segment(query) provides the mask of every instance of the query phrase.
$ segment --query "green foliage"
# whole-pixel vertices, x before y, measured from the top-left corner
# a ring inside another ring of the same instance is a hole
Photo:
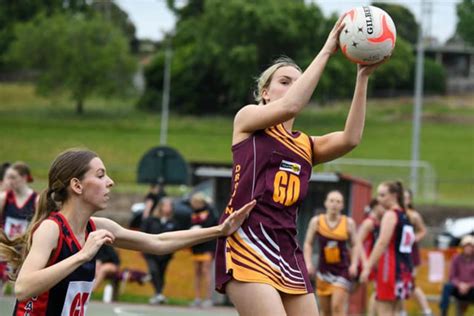
[[[457,12],[458,18],[457,31],[466,42],[474,46],[474,0],[464,0],[457,5]]]
[[[411,89],[412,88],[411,81],[412,70],[414,69],[414,62],[415,56],[413,55],[412,46],[402,38],[398,37],[394,51],[390,59],[378,69],[376,71],[373,76],[373,84],[375,89],[385,90],[390,93],[394,92],[394,90],[406,87],[407,83]]]
[[[0,1],[0,68],[4,69],[9,68],[4,55],[14,38],[14,28],[16,23],[29,21],[36,15],[40,13],[50,15],[57,11],[80,12],[84,12],[87,8],[87,0],[69,0],[65,1],[61,0],[45,0],[41,1],[21,0],[17,0],[13,1]]]
[[[135,69],[135,60],[129,55],[127,40],[121,32],[111,24],[93,14],[87,18],[81,14],[72,15],[68,14],[55,14],[50,17],[41,14],[31,21],[17,26],[16,33],[17,39],[13,42],[8,53],[9,58],[23,67],[29,69],[33,69],[39,72],[37,83],[38,92],[44,95],[50,95],[64,91],[69,92],[76,105],[77,112],[82,113],[84,100],[94,94],[107,96],[111,94],[123,93],[130,89],[132,76]]]
[[[396,4],[385,3],[379,2],[373,2],[372,5],[380,8],[387,12],[391,17],[395,24],[397,31],[397,37],[402,37],[410,43],[414,45],[417,41],[418,31],[418,25],[415,18],[413,14],[409,9],[404,6]]]
[[[109,21],[121,30],[127,38],[132,52],[136,53],[138,50],[138,40],[135,36],[136,29],[134,25],[129,18],[127,13],[120,8],[113,0],[94,0],[90,5],[91,9],[101,15],[105,19]]]
[[[446,90],[446,74],[444,68],[440,64],[433,60],[425,57],[424,64],[424,90],[426,93],[439,94],[443,94]]]
[[[289,56],[302,66],[306,66],[322,46],[326,35],[321,32],[324,20],[321,12],[315,5],[307,5],[302,1],[279,1],[265,0],[254,2],[239,0],[205,0],[202,14],[198,8],[184,18],[178,21],[175,34],[172,40],[173,48],[171,109],[183,112],[201,113],[233,112],[247,102],[252,102],[253,77],[265,68],[272,60],[281,55]],[[147,84],[147,91],[140,104],[151,109],[155,104],[146,104],[147,95],[153,90],[162,90],[163,61],[153,61],[146,73],[146,80],[154,84]],[[164,59],[163,54],[159,53],[155,59]]]
[[[254,78],[270,64],[272,60],[282,55],[286,55],[294,59],[304,70],[321,48],[338,16],[325,18],[315,4],[308,5],[303,1],[266,0],[256,1],[234,0],[192,0],[182,7],[177,6],[175,0],[167,0],[168,6],[178,17],[175,33],[166,39],[156,55],[145,71],[146,83],[146,90],[138,104],[141,109],[160,110],[163,82],[164,60],[164,51],[170,42],[173,48],[173,56],[171,70],[171,109],[177,112],[199,114],[224,113],[235,113],[242,105],[253,102]],[[414,66],[414,57],[410,41],[416,40],[416,23],[413,16],[405,7],[374,3],[392,14],[399,30],[396,48],[390,61],[379,69],[371,82],[370,89],[378,93],[391,93],[400,88],[412,87],[410,75]],[[352,97],[357,67],[338,53],[329,62],[315,92],[314,98],[323,102],[333,99]]]

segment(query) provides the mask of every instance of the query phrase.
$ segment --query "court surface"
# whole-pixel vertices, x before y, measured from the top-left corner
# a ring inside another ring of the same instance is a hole
[[[187,315],[206,316],[222,315],[223,316],[236,316],[238,315],[234,308],[226,307],[214,307],[206,309],[185,307],[161,306],[154,306],[135,304],[116,303],[106,304],[95,301],[91,301],[88,307],[86,315],[91,316],[146,316],[150,315],[165,316],[183,316]],[[12,315],[14,300],[12,297],[0,297],[0,315],[5,316]]]

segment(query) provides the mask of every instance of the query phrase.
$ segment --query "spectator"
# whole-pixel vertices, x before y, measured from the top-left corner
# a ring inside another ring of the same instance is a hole
[[[106,245],[104,244],[100,249],[97,254],[96,259],[96,264],[95,281],[93,291],[95,291],[107,277],[115,277],[119,273],[120,261],[119,257],[117,253],[112,246]]]
[[[134,213],[130,222],[129,227],[132,229],[140,229],[142,220],[150,216],[150,215],[155,209],[157,205],[162,198],[166,196],[166,192],[164,190],[164,184],[150,184],[149,190],[145,198],[144,203],[144,207],[143,211],[138,211]]]
[[[196,307],[200,306],[205,307],[209,307],[213,305],[211,298],[212,293],[211,274],[211,268],[216,244],[215,241],[209,241],[192,247],[193,258],[195,271],[195,300],[191,305]],[[205,196],[201,193],[195,193],[190,200],[191,207],[193,210],[191,221],[193,226],[190,229],[210,227],[217,224],[217,219],[213,210],[206,201]],[[202,295],[201,291],[203,284],[206,288],[206,293]],[[202,296],[205,296],[205,300],[201,302]]]
[[[176,230],[176,224],[173,219],[173,208],[172,199],[164,197],[157,204],[158,208],[151,213],[148,217],[144,219],[141,226],[141,231],[152,234],[159,234]],[[166,302],[166,297],[162,294],[165,283],[166,270],[173,254],[159,255],[144,254],[147,263],[151,279],[152,284],[155,290],[155,295],[149,299],[149,304],[160,304]]]
[[[451,263],[450,270],[449,282],[444,285],[440,303],[441,316],[447,315],[449,306],[450,296],[454,296],[459,300],[462,313],[465,313],[469,303],[474,303],[474,236],[468,235],[463,237],[460,244],[462,248],[462,252],[454,257]]]

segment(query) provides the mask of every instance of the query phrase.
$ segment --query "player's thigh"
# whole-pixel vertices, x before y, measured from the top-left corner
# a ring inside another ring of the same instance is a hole
[[[376,307],[377,315],[380,316],[396,316],[397,306],[397,301],[378,301],[377,299],[376,303]]]
[[[270,285],[258,283],[252,283],[240,282],[232,279],[226,286],[226,291],[230,299],[239,313],[239,316],[251,316],[255,315],[264,316],[286,316],[285,309],[283,305],[281,297],[278,291]]]
[[[284,307],[286,312],[288,316],[298,316],[302,315],[307,316],[319,316],[318,308],[315,295],[311,293],[307,294],[297,294],[299,295],[282,293],[281,295]]]
[[[334,287],[334,288],[331,300],[331,309],[334,315],[342,315],[346,313],[348,305],[349,297],[349,291],[341,287]]]
[[[322,316],[331,316],[331,299],[332,295],[327,295],[321,296],[322,295],[318,296],[319,304],[320,309]]]

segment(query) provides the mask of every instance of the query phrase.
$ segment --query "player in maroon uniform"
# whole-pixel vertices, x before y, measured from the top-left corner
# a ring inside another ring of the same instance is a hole
[[[413,278],[412,273],[413,269],[412,256],[412,246],[415,239],[415,233],[404,206],[404,193],[402,184],[397,181],[395,182],[384,182],[378,186],[377,193],[377,198],[379,202],[386,210],[380,225],[380,232],[373,249],[364,267],[360,278],[362,282],[366,282],[373,268],[377,266],[376,283],[376,308],[379,315],[395,316],[400,312],[402,305],[402,301],[408,298],[413,290]]]
[[[379,65],[358,66],[357,79],[354,95],[344,130],[316,137],[293,131],[293,122],[297,115],[309,102],[330,57],[336,50],[338,36],[344,26],[341,17],[336,23],[322,49],[304,72],[289,59],[279,60],[260,75],[256,97],[258,104],[248,105],[239,110],[234,119],[232,143],[233,161],[232,190],[231,198],[221,220],[223,221],[250,198],[258,201],[249,218],[239,230],[229,238],[219,238],[216,251],[216,287],[218,291],[227,293],[241,315],[318,315],[318,309],[306,268],[302,252],[296,240],[296,220],[298,207],[306,195],[313,165],[337,158],[352,150],[360,142],[364,125],[367,87],[369,76]]]
[[[119,247],[158,255],[167,253],[234,232],[248,215],[255,202],[248,203],[221,225],[201,229],[171,232],[153,235],[126,229],[106,218],[91,217],[95,212],[106,208],[109,198],[109,194],[114,182],[108,177],[104,164],[96,154],[87,150],[69,150],[57,156],[50,169],[48,179],[48,188],[41,194],[38,209],[27,233],[12,240],[8,239],[4,234],[0,234],[0,255],[8,260],[14,270],[12,278],[16,280],[14,292],[18,300],[15,307],[14,315],[84,315],[93,285],[95,269],[95,257],[104,242]]]
[[[316,275],[316,293],[319,299],[321,310],[323,316],[331,316],[346,315],[350,291],[352,288],[352,278],[356,276],[356,272],[350,276],[349,267],[355,258],[354,252],[356,225],[352,218],[342,214],[344,206],[344,197],[340,191],[332,191],[328,193],[324,204],[326,209],[325,214],[316,215],[310,220],[306,234],[304,246],[304,253],[306,265],[310,275]],[[317,236],[319,247],[318,266],[316,272],[312,262],[313,243]]]

